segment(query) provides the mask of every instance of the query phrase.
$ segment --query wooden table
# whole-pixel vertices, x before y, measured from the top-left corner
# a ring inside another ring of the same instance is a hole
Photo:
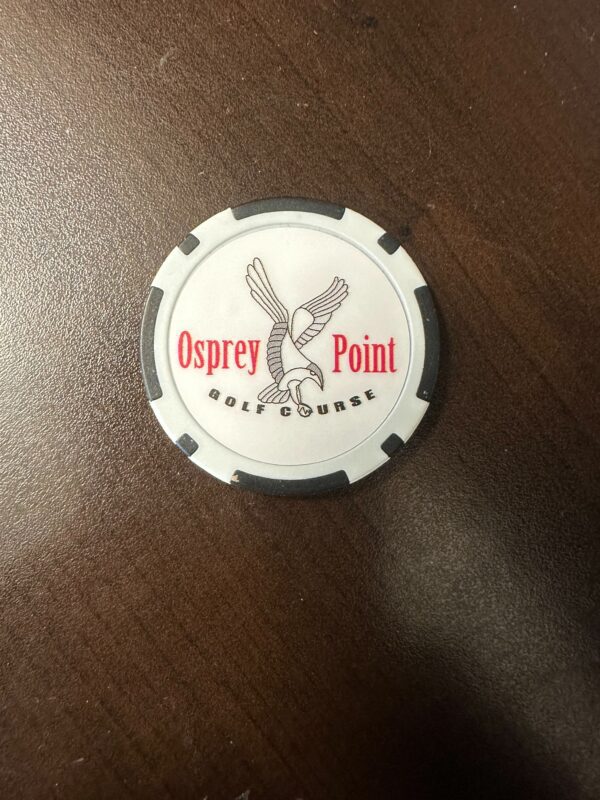
[[[599,531],[599,226],[600,10],[592,0],[406,2],[350,0],[96,3],[3,0],[0,30],[1,171],[0,176],[1,354],[0,791],[1,798],[176,798],[306,800],[421,798],[597,798],[600,792]],[[166,253],[204,218],[231,205],[274,194],[318,197],[355,208],[399,236],[433,288],[442,323],[442,362],[436,398],[418,434],[388,468],[345,492],[313,499],[280,499],[236,491],[203,474],[168,442],[147,405],[139,369],[137,336],[148,287]]]

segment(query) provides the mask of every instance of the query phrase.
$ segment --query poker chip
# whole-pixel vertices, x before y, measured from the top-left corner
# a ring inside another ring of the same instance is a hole
[[[403,448],[428,409],[437,377],[439,346],[438,324],[432,296],[419,270],[395,237],[357,212],[328,202],[298,198],[274,198],[250,202],[218,213],[195,228],[167,257],[151,285],[142,323],[141,362],[146,393],[158,421],[169,436],[195,465],[228,484],[273,494],[310,494],[341,488],[370,474]]]

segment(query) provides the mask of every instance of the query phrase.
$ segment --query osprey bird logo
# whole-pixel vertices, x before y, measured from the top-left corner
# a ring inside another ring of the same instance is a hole
[[[313,380],[322,390],[324,385],[323,373],[318,366],[303,355],[303,347],[319,334],[348,294],[348,287],[345,281],[336,277],[326,290],[294,311],[290,324],[289,313],[274,293],[260,258],[255,258],[252,264],[248,265],[246,278],[252,297],[271,318],[274,322],[267,344],[267,364],[274,382],[261,391],[257,398],[264,403],[284,403],[291,399],[302,417],[309,417],[314,409],[302,401],[301,388],[304,381]]]

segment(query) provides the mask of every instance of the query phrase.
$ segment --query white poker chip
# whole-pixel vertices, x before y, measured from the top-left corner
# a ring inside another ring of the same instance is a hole
[[[347,486],[381,467],[412,435],[429,406],[437,375],[439,348],[438,324],[432,297],[422,275],[397,239],[355,211],[325,202],[298,198],[275,198],[251,202],[219,213],[198,226],[169,254],[153,281],[142,322],[141,357],[145,387],[152,409],[167,434],[196,465],[226,483],[273,494],[310,494]]]

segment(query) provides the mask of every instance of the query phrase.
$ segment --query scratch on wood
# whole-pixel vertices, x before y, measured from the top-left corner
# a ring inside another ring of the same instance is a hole
[[[165,67],[167,61],[176,53],[176,48],[171,46],[160,59],[157,67],[161,70]]]

